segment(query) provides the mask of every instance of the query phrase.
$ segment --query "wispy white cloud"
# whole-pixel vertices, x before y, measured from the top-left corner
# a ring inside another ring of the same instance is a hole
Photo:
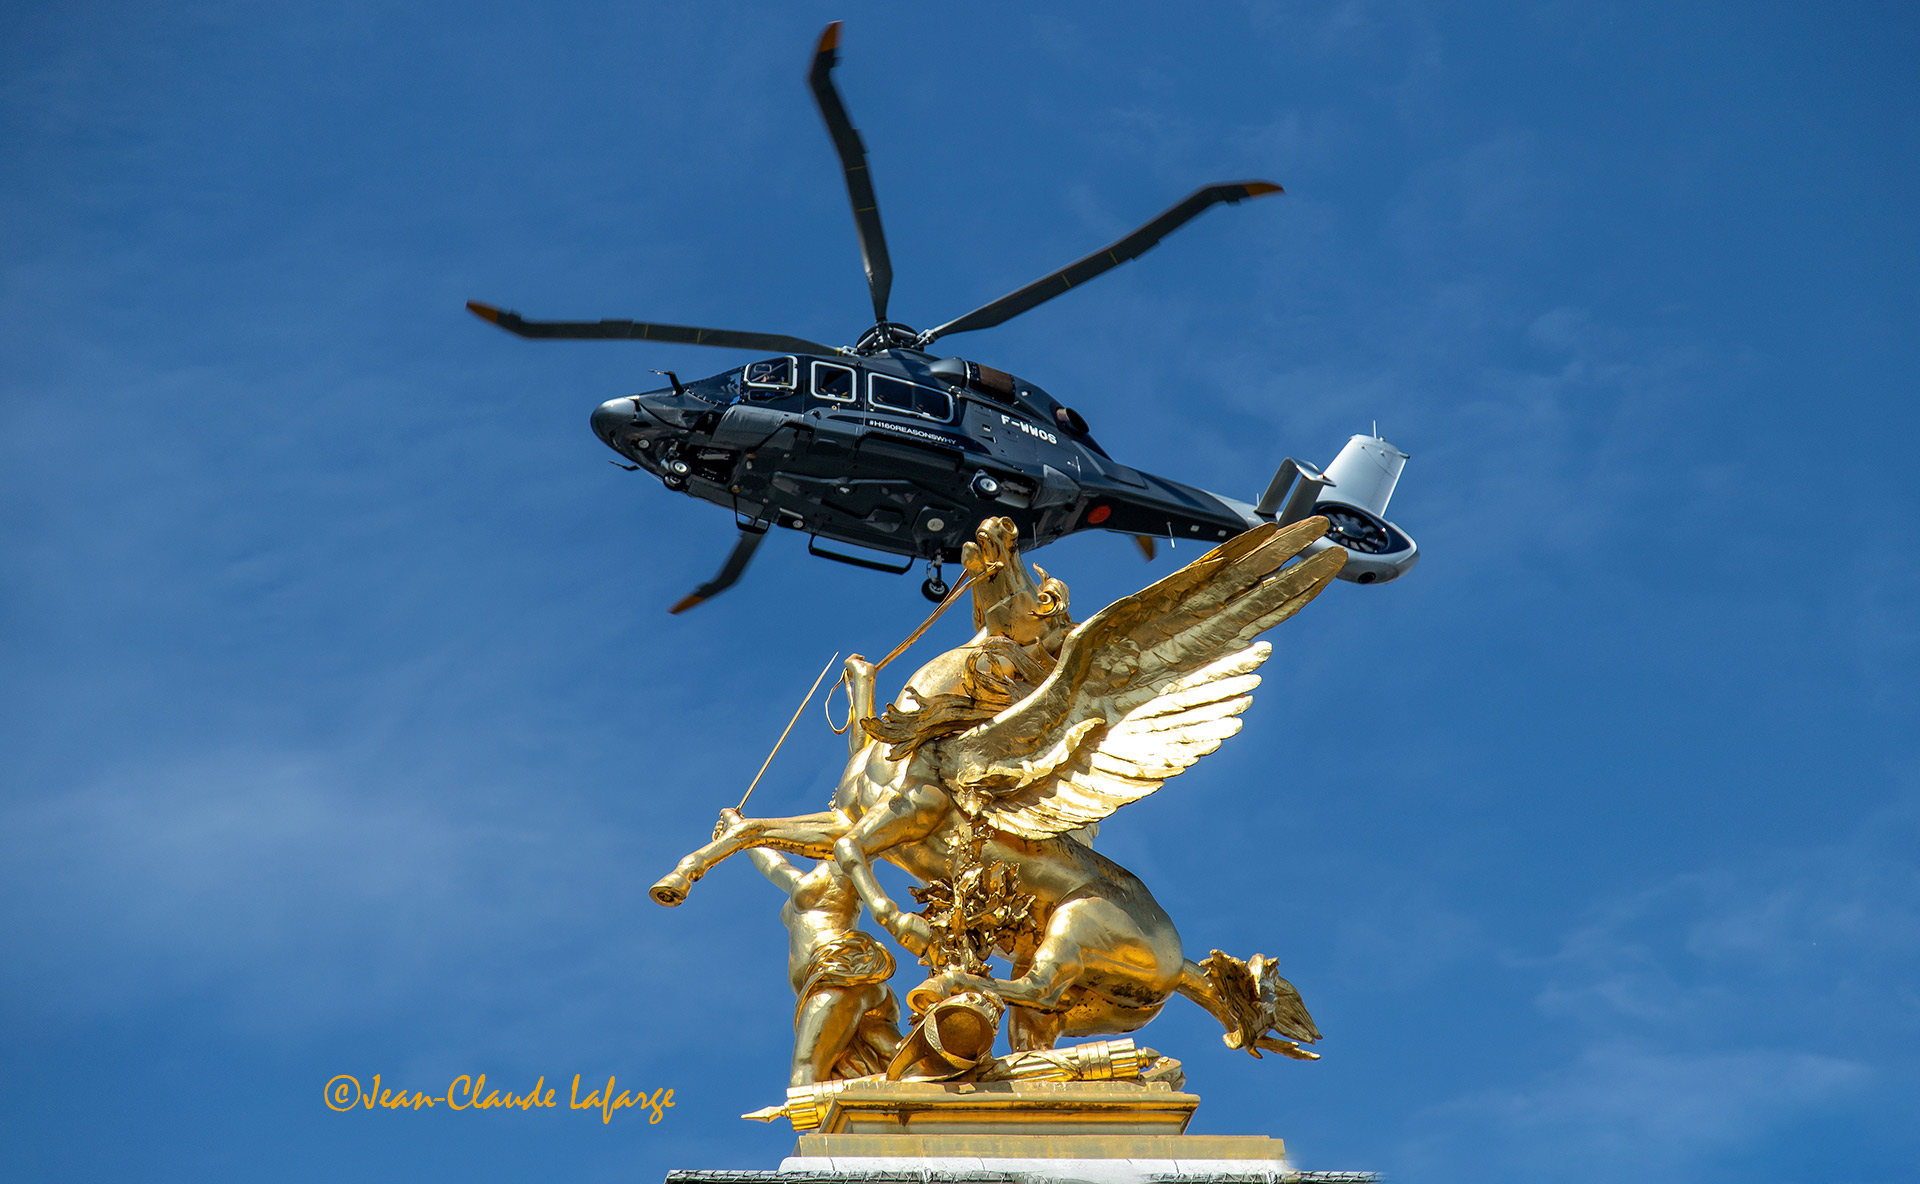
[[[12,956],[1,979],[15,1011],[57,1024],[142,1013],[189,997],[209,1001],[235,1029],[295,1036],[423,1010],[447,1018],[504,1012],[518,1025],[531,1013],[552,1019],[552,999],[595,1000],[652,982],[672,955],[671,929],[645,953],[610,931],[610,914],[636,912],[643,899],[623,860],[631,837],[553,800],[503,813],[482,790],[469,799],[438,801],[385,784],[359,784],[339,760],[231,753],[109,780],[0,813],[0,894],[18,903],[4,921]]]
[[[1688,1052],[1624,1043],[1589,1047],[1569,1063],[1519,1088],[1484,1092],[1433,1109],[1422,1117],[1422,1126],[1447,1133],[1426,1135],[1410,1158],[1429,1162],[1433,1178],[1469,1179],[1612,1180],[1627,1174],[1640,1181],[1696,1181],[1703,1158],[1751,1143],[1775,1124],[1844,1098],[1872,1082],[1871,1069],[1854,1060],[1763,1046],[1722,1052]]]
[[[1920,968],[1920,871],[1910,861],[1915,815],[1909,802],[1889,809],[1847,841],[1713,865],[1604,903],[1545,959],[1512,958],[1512,969],[1541,983],[1534,1001],[1543,1023],[1561,1030],[1569,1053],[1506,1086],[1476,1090],[1429,1108],[1410,1123],[1405,1160],[1428,1165],[1439,1178],[1468,1178],[1478,1173],[1560,1180],[1608,1180],[1629,1169],[1636,1178],[1695,1180],[1709,1159],[1742,1151],[1911,1076],[1912,1057],[1920,1043],[1920,1001],[1904,986]]]

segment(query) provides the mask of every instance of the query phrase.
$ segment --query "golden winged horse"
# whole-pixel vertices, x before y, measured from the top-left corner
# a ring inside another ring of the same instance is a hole
[[[949,876],[963,859],[1011,865],[1021,891],[1034,896],[1037,927],[1011,944],[1009,980],[948,970],[914,993],[919,998],[989,990],[1008,1004],[1008,1039],[1013,1050],[1049,1049],[1061,1038],[1131,1033],[1151,1021],[1176,991],[1199,1003],[1225,1025],[1228,1046],[1310,1059],[1318,1031],[1295,990],[1265,957],[1243,962],[1216,951],[1204,964],[1186,958],[1174,923],[1137,876],[1090,847],[1091,828],[1123,806],[1150,794],[1237,732],[1271,646],[1255,638],[1301,609],[1334,578],[1346,558],[1342,548],[1315,545],[1328,528],[1325,518],[1313,517],[1285,528],[1265,524],[1235,537],[1178,571],[1075,625],[1067,614],[1067,588],[1041,570],[1036,583],[1019,557],[1012,522],[989,518],[965,548],[977,634],[918,669],[883,715],[874,714],[874,666],[855,656],[846,667],[857,727],[849,729],[851,756],[828,811],[789,818],[746,819],[729,809],[713,842],[686,857],[650,891],[658,903],[677,906],[704,872],[736,852],[762,847],[838,862],[877,921],[916,955],[927,948],[927,923],[890,900],[873,875],[872,860],[885,858],[925,883]]]

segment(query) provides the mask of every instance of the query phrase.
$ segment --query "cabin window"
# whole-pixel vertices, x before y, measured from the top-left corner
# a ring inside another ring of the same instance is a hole
[[[948,421],[952,415],[952,399],[947,392],[901,380],[878,375],[869,375],[869,404],[874,408],[896,411],[941,421]]]
[[[840,402],[851,402],[856,398],[855,375],[851,368],[829,363],[813,362],[812,367],[812,382],[814,394],[823,399]]]
[[[750,364],[744,370],[744,382],[749,389],[776,390],[793,390],[795,386],[796,363],[794,357],[784,357]]]

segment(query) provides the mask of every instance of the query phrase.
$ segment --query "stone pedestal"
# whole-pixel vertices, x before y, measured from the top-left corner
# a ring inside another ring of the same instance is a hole
[[[847,1082],[813,1096],[794,1153],[774,1172],[673,1172],[666,1184],[1182,1184],[1378,1184],[1372,1173],[1296,1171],[1288,1164],[1282,1140],[1266,1136],[1193,1136],[1184,1133],[1200,1098],[1158,1081],[1010,1081],[970,1084],[864,1081]]]

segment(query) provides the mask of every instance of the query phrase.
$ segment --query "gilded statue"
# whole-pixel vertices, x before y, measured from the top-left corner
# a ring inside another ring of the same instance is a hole
[[[747,853],[760,872],[788,896],[780,915],[789,932],[789,979],[797,997],[794,1017],[795,1039],[789,1086],[884,1073],[901,1045],[899,1002],[888,984],[895,970],[894,958],[878,940],[855,926],[862,904],[850,880],[832,861],[822,861],[804,873],[776,851],[762,847]],[[721,826],[740,820],[737,810],[723,811]]]
[[[1064,1038],[1132,1033],[1151,1021],[1176,993],[1197,1002],[1224,1025],[1228,1046],[1310,1060],[1319,1032],[1296,990],[1261,955],[1245,962],[1215,950],[1204,962],[1187,958],[1176,925],[1137,876],[1091,847],[1092,829],[1121,807],[1154,792],[1237,732],[1271,647],[1258,635],[1295,614],[1334,578],[1346,556],[1340,547],[1315,547],[1328,525],[1317,516],[1288,527],[1259,526],[1077,624],[1069,614],[1067,586],[1021,560],[1012,523],[989,518],[964,550],[976,635],[919,668],[884,711],[875,711],[875,667],[855,655],[844,667],[856,726],[849,728],[850,757],[828,811],[788,818],[750,819],[728,811],[712,842],[689,855],[651,890],[656,902],[676,905],[709,869],[741,850],[777,871],[773,849],[820,861],[821,901],[847,884],[883,929],[935,970],[908,998],[916,1014],[961,995],[1004,1003],[1007,1040],[1015,1053],[1050,1050]],[[926,957],[931,944],[954,941],[953,922],[940,919],[960,889],[997,902],[1007,922],[989,930],[1012,970],[1001,979],[980,958]],[[925,916],[891,901],[872,872],[874,859],[890,861],[927,886]],[[856,932],[845,896],[821,931]],[[806,1069],[818,1080],[832,1068],[809,1054]]]

